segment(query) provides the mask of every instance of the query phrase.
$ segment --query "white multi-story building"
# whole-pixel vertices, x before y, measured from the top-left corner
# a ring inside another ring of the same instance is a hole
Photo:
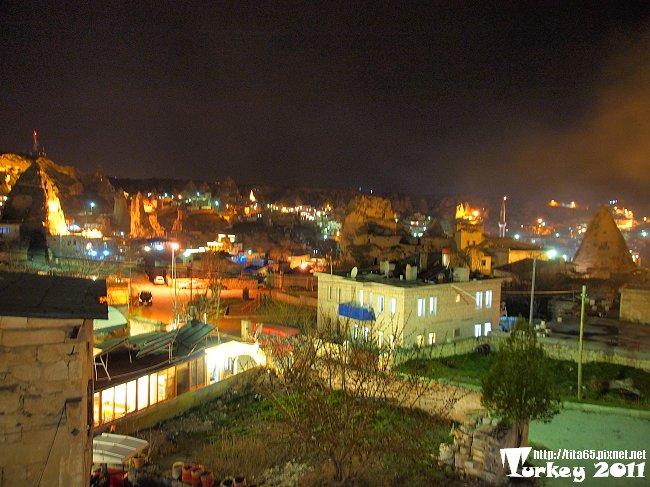
[[[352,339],[375,340],[379,346],[388,345],[410,346],[415,345],[431,345],[461,338],[485,336],[498,327],[501,295],[501,279],[488,279],[459,282],[433,283],[415,279],[410,280],[387,278],[379,274],[366,274],[353,277],[326,273],[317,273],[318,281],[318,324],[321,328],[328,322],[347,322]]]

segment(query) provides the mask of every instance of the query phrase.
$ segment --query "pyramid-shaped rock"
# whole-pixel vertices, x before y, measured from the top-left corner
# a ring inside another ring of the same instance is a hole
[[[607,278],[614,274],[625,274],[634,270],[635,266],[626,243],[609,210],[606,206],[602,206],[598,211],[588,226],[580,247],[574,259],[576,266],[576,271],[580,273],[589,273],[592,277]]]

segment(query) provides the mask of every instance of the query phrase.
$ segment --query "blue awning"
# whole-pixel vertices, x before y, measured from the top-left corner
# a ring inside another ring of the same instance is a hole
[[[339,316],[345,317],[360,321],[373,321],[376,319],[374,311],[371,307],[363,306],[356,305],[348,303],[340,303],[338,311]]]

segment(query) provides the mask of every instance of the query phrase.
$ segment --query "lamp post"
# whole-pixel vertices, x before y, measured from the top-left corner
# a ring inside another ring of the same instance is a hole
[[[171,265],[171,271],[173,284],[174,288],[173,299],[174,317],[175,325],[178,325],[177,300],[177,291],[175,271],[175,251],[179,249],[179,244],[173,241],[170,245],[172,250],[171,259],[172,260]]]
[[[93,214],[93,210],[96,205],[95,202],[91,201],[89,204],[90,208],[90,212],[91,216]]]

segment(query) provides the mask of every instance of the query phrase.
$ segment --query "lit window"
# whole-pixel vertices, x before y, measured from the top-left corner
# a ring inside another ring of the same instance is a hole
[[[458,293],[457,293],[455,298],[455,302],[458,303],[460,302],[461,298],[460,294]]]
[[[383,345],[383,332],[378,332],[378,346],[380,349]]]
[[[395,344],[395,337],[394,335],[390,335],[389,338],[389,344],[390,348],[394,348]]]
[[[158,400],[157,389],[157,373],[152,373],[154,374],[150,374],[149,386],[150,390],[149,403],[151,405],[155,404]]]
[[[362,331],[362,337],[365,342],[368,342],[370,337],[370,330],[368,327],[364,327]]]
[[[359,302],[360,306],[363,306],[364,304],[364,291],[365,290],[361,289],[359,291]]]
[[[420,347],[422,346],[424,342],[424,338],[423,335],[418,335],[416,339],[417,346]]]
[[[482,296],[483,296],[481,291],[477,291],[476,294],[476,309],[481,309],[482,307]]]
[[[429,345],[434,345],[436,342],[436,334],[435,332],[431,332],[428,336],[429,341]]]
[[[474,327],[474,336],[478,338],[479,337],[482,335],[482,328],[481,324],[475,324]]]
[[[429,316],[435,316],[437,313],[437,298],[435,297],[430,297],[429,300]]]
[[[391,316],[394,316],[396,313],[396,304],[397,306],[396,298],[390,298],[389,307],[389,311]]]
[[[384,296],[380,295],[379,297],[378,295],[378,302],[377,300],[378,306],[378,313],[382,313],[384,310]]]
[[[372,307],[373,305],[373,294],[374,293],[370,292],[368,294],[368,305]]]
[[[136,411],[136,390],[137,392],[136,380],[132,380],[126,384],[126,411],[125,409],[126,414]]]
[[[491,290],[487,290],[486,292],[485,290],[485,307],[487,308],[491,308],[492,302],[492,292]]]
[[[419,317],[423,317],[425,312],[425,299],[423,298],[418,298],[417,307],[417,316]]]
[[[148,406],[149,390],[149,381],[148,383],[149,375],[138,378],[138,382],[137,389],[138,387],[137,400],[137,409],[142,410]]]
[[[352,333],[352,338],[353,340],[357,340],[358,338],[358,325],[354,323]]]
[[[484,335],[486,336],[491,333],[492,329],[492,326],[490,322],[486,322],[484,325]]]

